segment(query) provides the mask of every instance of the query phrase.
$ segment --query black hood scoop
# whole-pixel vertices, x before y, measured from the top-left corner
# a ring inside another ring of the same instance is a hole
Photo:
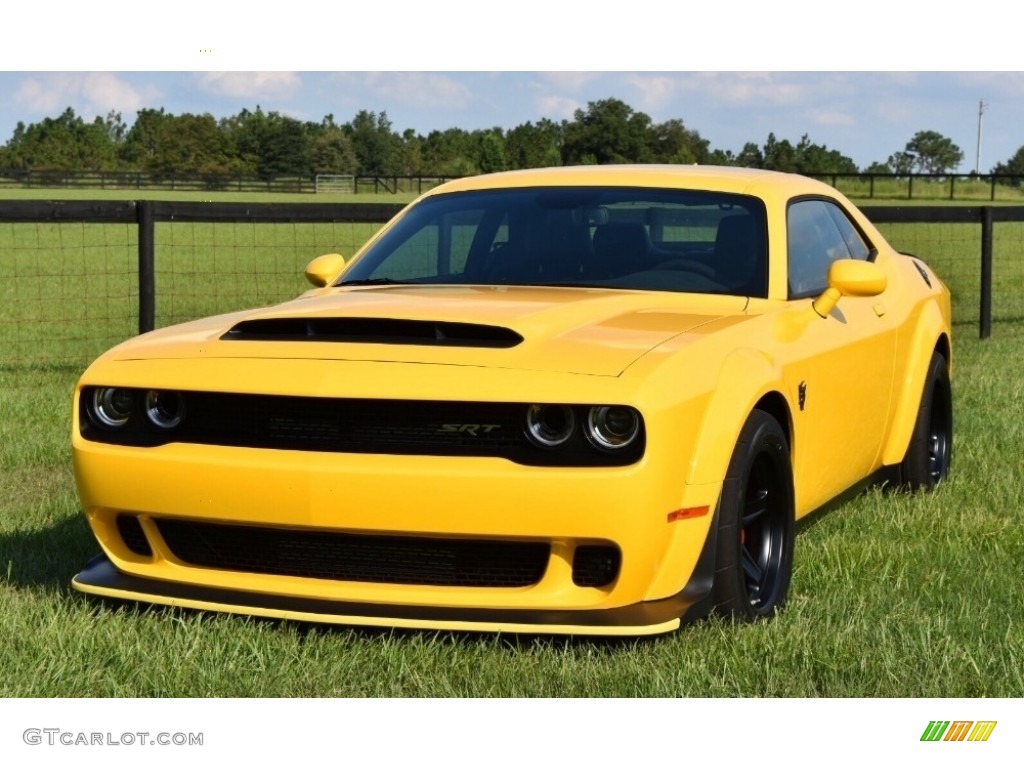
[[[382,318],[315,318],[272,318],[241,321],[220,338],[226,341],[299,341],[455,347],[510,348],[522,343],[523,337],[510,329],[498,326],[451,322]]]

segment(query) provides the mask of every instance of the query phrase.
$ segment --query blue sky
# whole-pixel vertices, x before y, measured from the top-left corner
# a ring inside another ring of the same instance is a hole
[[[70,107],[87,119],[116,110],[130,123],[138,109],[148,107],[225,116],[256,107],[314,121],[330,113],[343,123],[361,109],[386,112],[396,130],[508,127],[543,118],[569,119],[589,102],[615,96],[658,121],[679,118],[718,148],[739,151],[747,140],[762,145],[770,132],[796,143],[802,135],[851,157],[862,168],[903,148],[917,130],[934,130],[952,139],[965,154],[961,172],[975,169],[979,102],[985,101],[980,166],[983,173],[1024,146],[1024,72],[1004,70],[1021,64],[1012,24],[994,24],[992,15],[976,4],[969,19],[922,21],[913,8],[902,10],[869,0],[858,5],[858,15],[836,16],[820,31],[771,20],[786,14],[820,17],[820,4],[795,0],[771,6],[734,1],[708,10],[654,11],[665,6],[636,5],[638,13],[607,18],[600,3],[549,4],[528,0],[485,6],[438,0],[428,5],[398,2],[378,11],[324,11],[306,0],[287,3],[290,12],[240,18],[192,0],[179,0],[170,14],[111,4],[107,15],[61,0],[45,8],[63,21],[42,37],[32,34],[10,36],[0,54],[0,141],[6,143],[18,121],[34,122]],[[19,3],[10,29],[38,29],[41,13]],[[732,11],[725,25],[720,15],[727,6]],[[133,26],[112,24],[116,16]]]

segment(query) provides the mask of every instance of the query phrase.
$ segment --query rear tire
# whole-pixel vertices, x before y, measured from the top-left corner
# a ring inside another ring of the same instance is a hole
[[[785,433],[775,418],[763,411],[754,410],[744,425],[730,462],[720,498],[713,597],[716,613],[739,620],[748,621],[773,615],[784,606],[791,579],[794,542],[794,498],[792,472],[788,441]]]
[[[933,352],[910,444],[900,467],[900,483],[912,490],[932,490],[947,476],[951,465],[953,425],[951,387],[946,360],[940,352]]]

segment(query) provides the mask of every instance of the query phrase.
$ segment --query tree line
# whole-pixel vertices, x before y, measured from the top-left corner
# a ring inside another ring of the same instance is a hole
[[[816,175],[870,173],[948,173],[962,162],[963,152],[949,139],[934,131],[919,131],[904,148],[862,170],[850,158],[803,135],[796,144],[770,133],[762,145],[748,141],[739,152],[712,148],[708,140],[676,118],[659,123],[619,99],[608,98],[576,110],[572,120],[527,122],[510,129],[495,128],[469,131],[458,128],[430,131],[425,137],[411,128],[397,133],[386,113],[361,110],[348,122],[338,123],[331,113],[318,122],[302,121],[258,107],[219,120],[208,114],[171,114],[162,109],[142,109],[130,127],[116,111],[88,122],[69,108],[58,116],[27,125],[19,121],[10,140],[0,148],[0,169],[118,171],[134,171],[162,175],[245,176],[264,178],[321,174],[348,174],[364,176],[430,176],[451,177],[531,167],[621,163],[657,163],[733,165]],[[1024,173],[1024,146],[1013,158],[992,168],[994,173]]]

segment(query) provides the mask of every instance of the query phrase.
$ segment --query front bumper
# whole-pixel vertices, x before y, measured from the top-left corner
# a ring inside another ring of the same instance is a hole
[[[103,554],[95,556],[71,583],[76,590],[93,596],[191,609],[224,612],[286,620],[355,626],[429,630],[565,635],[630,636],[656,635],[677,630],[684,621],[701,617],[709,611],[710,562],[706,548],[697,577],[681,592],[669,598],[600,610],[547,610],[475,609],[371,604],[264,594],[161,581],[122,573]]]

